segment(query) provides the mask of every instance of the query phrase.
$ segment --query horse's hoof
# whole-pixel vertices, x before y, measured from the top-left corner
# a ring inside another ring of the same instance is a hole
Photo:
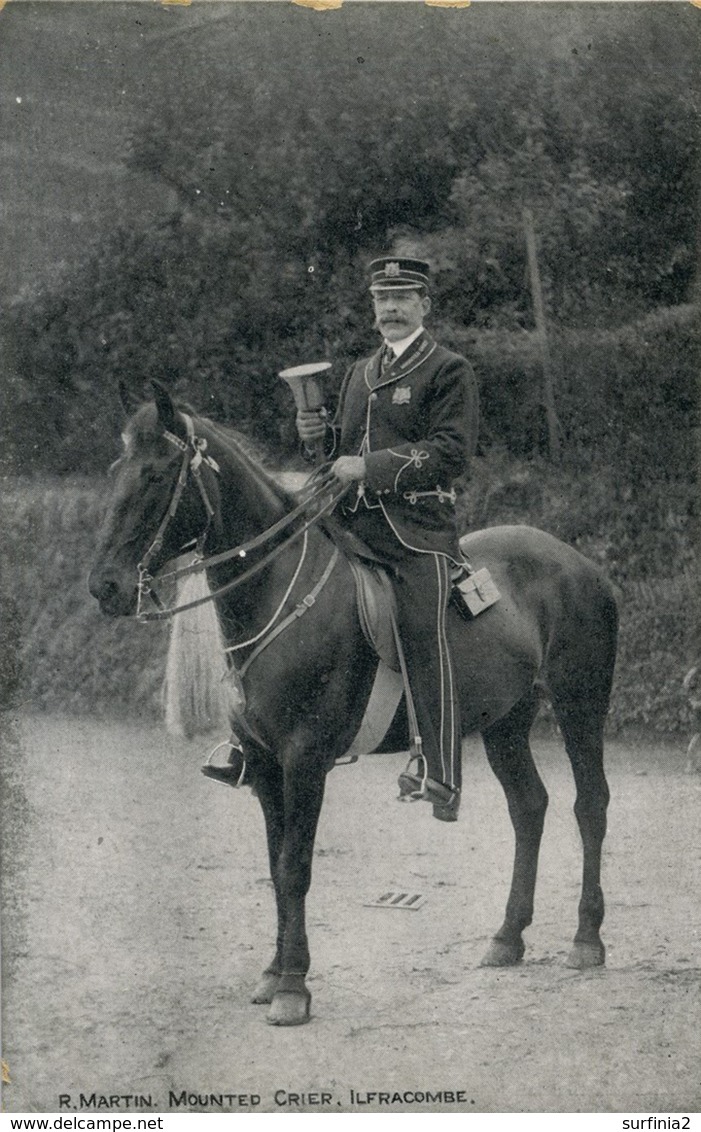
[[[575,942],[566,960],[566,967],[583,970],[605,965],[605,946],[600,940],[596,942]]]
[[[311,997],[310,992],[306,991],[278,991],[272,1000],[271,1006],[266,1018],[268,1024],[280,1026],[291,1026],[305,1024],[310,1020],[310,1007]]]
[[[256,987],[250,1001],[254,1004],[271,1004],[279,986],[281,975],[274,973],[265,972]]]
[[[497,938],[493,939],[487,952],[481,962],[480,967],[502,967],[516,965],[522,958],[525,951],[525,944],[520,940],[516,943],[508,943]]]

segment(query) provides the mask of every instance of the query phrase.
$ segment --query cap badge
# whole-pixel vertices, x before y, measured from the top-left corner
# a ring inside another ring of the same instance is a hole
[[[411,400],[411,386],[396,386],[393,392],[392,402],[393,404],[402,405],[409,404]]]
[[[389,262],[385,264],[384,270],[384,274],[389,277],[397,277],[400,273],[400,266],[398,262]]]

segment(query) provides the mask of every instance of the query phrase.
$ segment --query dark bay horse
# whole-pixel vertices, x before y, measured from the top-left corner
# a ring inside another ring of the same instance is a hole
[[[314,842],[328,768],[350,748],[367,704],[378,662],[359,627],[351,568],[342,555],[332,564],[334,545],[319,525],[306,532],[306,552],[277,538],[278,556],[238,587],[227,588],[264,550],[230,559],[223,552],[267,531],[299,502],[283,490],[250,458],[230,431],[177,409],[164,389],[156,388],[154,402],[140,406],[126,424],[124,453],[114,468],[114,487],[89,584],[104,613],[114,616],[135,614],[147,549],[151,576],[206,532],[207,580],[214,594],[223,636],[230,642],[247,640],[291,610],[327,573],[328,581],[304,616],[294,620],[249,666],[244,679],[246,701],[243,744],[252,782],[263,810],[278,914],[277,950],[252,999],[269,1005],[268,1021],[282,1026],[308,1020],[310,999],[305,980],[309,965],[304,902],[310,885]],[[469,623],[450,607],[449,628],[459,681],[464,733],[480,731],[491,767],[504,789],[515,834],[513,878],[504,919],[485,957],[485,965],[508,966],[524,956],[523,930],[531,923],[538,854],[548,797],[531,755],[529,737],[541,691],[548,694],[561,730],[576,782],[575,812],[583,844],[583,876],[578,926],[568,964],[581,970],[605,962],[600,932],[604,909],[599,870],[609,794],[603,768],[603,735],[615,658],[618,614],[611,588],[596,568],[575,551],[542,531],[516,526],[487,529],[470,535],[465,546],[475,567],[488,566],[502,596],[496,604]],[[236,654],[237,662],[251,655],[253,646]]]

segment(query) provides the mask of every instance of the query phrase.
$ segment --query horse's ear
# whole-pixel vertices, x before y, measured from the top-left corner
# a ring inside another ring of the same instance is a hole
[[[118,389],[120,401],[127,417],[130,417],[140,405],[140,401],[121,378],[118,383]]]
[[[164,430],[175,434],[179,431],[177,427],[177,412],[169,391],[162,383],[156,380],[152,380],[151,384],[154,392],[154,398],[158,416],[158,421]]]

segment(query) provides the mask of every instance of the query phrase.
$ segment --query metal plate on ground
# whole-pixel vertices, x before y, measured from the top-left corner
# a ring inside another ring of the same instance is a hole
[[[405,892],[398,890],[393,890],[385,893],[378,897],[374,900],[366,902],[364,906],[369,907],[392,908],[411,910],[418,910],[425,904],[427,899],[424,895],[420,894]]]

